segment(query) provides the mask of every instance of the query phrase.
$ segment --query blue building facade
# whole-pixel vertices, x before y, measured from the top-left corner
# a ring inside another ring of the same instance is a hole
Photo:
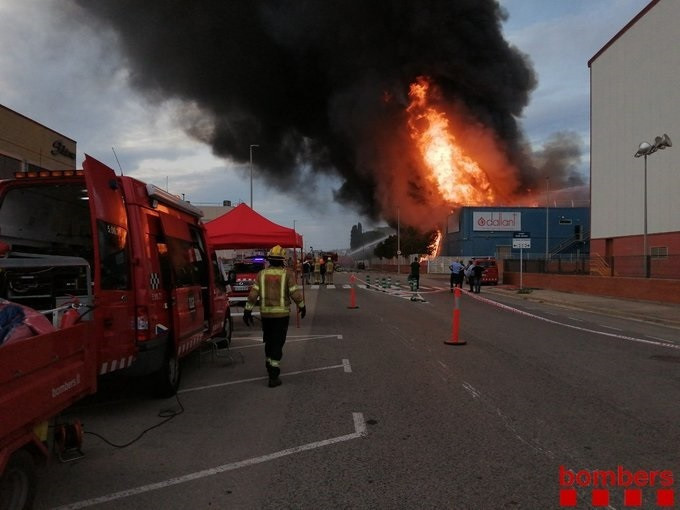
[[[510,258],[514,252],[518,257],[520,249],[512,249],[513,239],[515,232],[527,232],[531,240],[531,247],[523,250],[523,255],[529,258],[544,258],[546,253],[546,240],[549,256],[562,255],[576,255],[589,253],[590,211],[588,207],[464,207],[449,215],[442,255],[455,257],[494,256],[501,258]]]

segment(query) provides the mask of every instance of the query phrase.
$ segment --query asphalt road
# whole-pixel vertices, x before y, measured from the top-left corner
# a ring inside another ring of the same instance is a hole
[[[486,300],[503,301],[489,294],[463,295],[460,301],[460,337],[467,345],[451,346],[453,301],[446,282],[439,282],[440,289],[420,289],[425,302],[410,301],[411,295],[356,288],[356,309],[350,309],[350,290],[341,288],[348,274],[336,274],[337,289],[305,289],[308,314],[298,327],[292,321],[282,363],[283,386],[267,389],[260,332],[237,322],[230,358],[193,355],[184,365],[182,389],[177,399],[158,401],[136,387],[112,388],[70,411],[83,420],[86,429],[121,445],[162,420],[158,411],[183,408],[183,412],[125,448],[113,448],[94,435],[86,435],[85,458],[65,464],[52,462],[40,472],[37,508],[220,508],[269,509],[375,508],[380,509],[444,508],[448,509],[559,508],[560,466],[573,471],[591,470],[670,471],[679,478],[680,410],[680,353],[677,330],[637,323],[543,305],[508,303],[503,307]],[[657,485],[642,488],[643,508],[653,508]],[[623,508],[623,488],[610,490],[610,508]],[[591,488],[579,488],[578,508],[590,508]]]

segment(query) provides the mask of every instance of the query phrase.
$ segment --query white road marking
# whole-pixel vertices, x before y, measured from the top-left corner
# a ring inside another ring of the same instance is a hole
[[[578,322],[584,322],[584,320],[571,316],[568,316],[568,319]]]
[[[266,380],[266,376],[262,377],[258,377],[220,383],[196,387],[187,388],[177,391],[178,394],[217,388],[227,386],[255,381]],[[298,371],[286,372],[280,375],[281,377],[285,377],[289,376],[315,372],[335,369],[339,368],[343,368],[346,373],[346,365],[343,360],[343,364],[341,364]]]
[[[622,331],[622,329],[610,326],[603,324],[597,324],[601,327],[617,331]]]
[[[680,350],[680,345],[663,341],[664,342],[650,340],[613,333],[605,332],[561,322],[536,315],[480,296],[471,294],[470,297],[479,301],[522,315],[553,324],[576,330],[624,340],[658,346],[667,348]]]
[[[343,362],[344,372],[347,373],[351,373],[352,371],[351,365],[350,364],[349,359],[343,359],[342,362]]]
[[[650,338],[666,342],[669,342],[674,343],[672,342],[674,341],[663,338],[650,335],[645,335],[649,338]]]
[[[438,362],[443,368],[447,369],[449,367],[446,364],[441,361],[438,360]]]
[[[462,385],[467,392],[471,394],[474,399],[478,400],[484,405],[493,410],[496,415],[500,418],[506,428],[521,442],[528,446],[537,453],[540,453],[552,458],[554,456],[553,452],[542,447],[534,441],[526,439],[519,434],[519,432],[508,417],[496,406],[482,397],[481,393],[470,384],[464,381]]]
[[[312,340],[325,339],[335,339],[342,340],[344,335],[306,335],[304,336],[293,337],[289,336],[286,342],[286,344],[299,342]],[[250,348],[254,347],[258,347],[263,343],[262,337],[242,337],[237,340],[251,340],[257,342],[252,345],[238,346],[234,346],[230,347],[230,350],[236,350]],[[232,337],[232,342],[237,339]]]
[[[367,433],[366,424],[362,413],[354,412],[353,419],[355,429],[353,433],[324,440],[309,443],[299,446],[282,450],[269,454],[223,465],[154,483],[148,484],[98,497],[69,504],[54,508],[53,510],[73,510],[113,501],[165,488],[254,465],[303,452],[320,448],[335,444],[365,437]]]

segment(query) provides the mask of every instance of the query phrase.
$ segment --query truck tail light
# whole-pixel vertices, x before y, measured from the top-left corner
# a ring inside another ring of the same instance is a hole
[[[136,321],[137,341],[145,341],[149,340],[149,325],[148,308],[145,306],[137,306]]]

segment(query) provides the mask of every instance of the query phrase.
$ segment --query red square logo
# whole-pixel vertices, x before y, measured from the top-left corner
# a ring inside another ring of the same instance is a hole
[[[675,493],[674,489],[659,489],[656,494],[657,498],[657,506],[662,507],[670,507],[674,506],[675,502]]]
[[[593,489],[591,495],[592,505],[596,507],[604,507],[609,506],[609,490],[605,489]]]
[[[559,500],[560,498],[560,507],[576,507],[577,503],[577,493],[575,489],[560,489]]]
[[[625,489],[624,492],[624,506],[631,507],[642,507],[642,491],[639,489]]]

